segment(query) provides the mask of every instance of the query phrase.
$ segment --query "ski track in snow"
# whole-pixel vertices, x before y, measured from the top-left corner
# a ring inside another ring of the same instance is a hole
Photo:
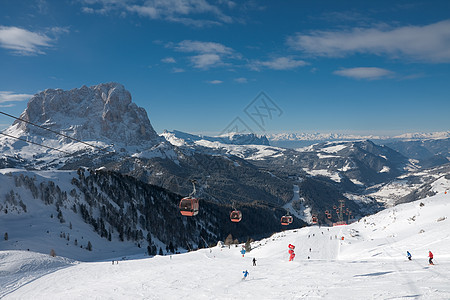
[[[449,234],[450,197],[443,193],[426,199],[393,207],[348,226],[328,227],[313,226],[276,233],[272,237],[252,243],[253,250],[242,257],[239,246],[206,249],[170,256],[156,256],[152,258],[124,260],[115,265],[109,261],[81,262],[30,252],[0,251],[0,298],[9,299],[237,299],[450,299],[450,255],[448,251],[450,245]],[[296,256],[294,262],[288,262],[288,243],[294,243]],[[428,266],[428,249],[434,252],[436,265]],[[413,254],[412,262],[405,259],[406,249]],[[242,280],[243,270],[249,270],[249,278]],[[252,266],[253,257],[257,258],[257,266]],[[447,216],[445,220],[437,221],[441,216]],[[422,208],[420,202],[425,204]]]

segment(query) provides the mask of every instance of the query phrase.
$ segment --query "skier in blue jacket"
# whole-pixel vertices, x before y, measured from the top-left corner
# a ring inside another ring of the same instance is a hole
[[[408,260],[411,260],[412,258],[412,256],[408,250],[407,252],[407,256]]]
[[[247,277],[249,273],[247,270],[243,271],[244,275],[245,276],[241,279],[244,280],[247,278]]]

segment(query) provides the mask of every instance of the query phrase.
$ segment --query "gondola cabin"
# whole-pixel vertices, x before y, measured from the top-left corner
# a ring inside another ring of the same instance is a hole
[[[199,206],[199,200],[196,198],[188,197],[184,197],[186,198],[182,198],[179,204],[180,213],[184,216],[194,216],[198,214]]]
[[[292,223],[293,221],[293,217],[289,215],[287,216],[282,216],[281,219],[281,225],[288,225]]]
[[[317,216],[313,215],[312,218],[312,222],[313,224],[317,224],[318,221]]]
[[[230,220],[233,222],[240,222],[242,218],[242,214],[241,211],[237,210],[233,210],[230,214]]]

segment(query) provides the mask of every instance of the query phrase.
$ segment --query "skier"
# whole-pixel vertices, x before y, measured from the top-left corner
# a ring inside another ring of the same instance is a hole
[[[295,253],[293,251],[290,255],[289,261],[293,261],[295,257]]]
[[[429,260],[429,265],[434,265],[433,260],[432,262],[433,256],[433,254],[430,250],[429,252],[429,256],[428,254]]]
[[[407,256],[408,260],[412,260],[412,256],[408,250],[407,252]]]
[[[243,270],[244,275],[242,279],[243,280],[245,280],[247,277],[249,273],[246,269],[244,272]]]
[[[253,266],[256,266],[256,258],[253,258]]]
[[[242,255],[243,258],[244,256],[246,252],[246,251],[243,247],[240,252]]]

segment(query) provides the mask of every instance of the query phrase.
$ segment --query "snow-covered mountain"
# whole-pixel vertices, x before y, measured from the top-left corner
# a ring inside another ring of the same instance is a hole
[[[166,131],[160,135],[173,145],[189,151],[193,151],[199,153],[204,153],[216,155],[220,155],[235,156],[243,159],[254,160],[264,159],[268,157],[274,157],[282,155],[285,150],[282,148],[269,146],[269,142],[265,136],[258,136],[254,134],[230,134],[214,137],[194,135],[174,130],[176,131]]]
[[[0,135],[0,146],[3,162],[3,167],[18,166],[37,164],[40,160],[45,163],[54,165],[65,162],[64,153],[66,158],[88,152],[108,153],[130,151],[147,151],[161,144],[164,140],[155,131],[151,125],[145,110],[132,102],[130,93],[119,83],[107,83],[89,87],[84,86],[80,88],[67,91],[59,89],[48,89],[32,97],[28,103],[27,107],[20,117],[21,120],[15,120],[13,124],[3,132],[10,136]],[[53,149],[64,151],[62,153]]]
[[[109,143],[117,143],[125,145],[138,145],[147,144],[154,145],[162,141],[151,125],[145,110],[139,107],[131,101],[131,94],[119,83],[106,83],[89,87],[85,86],[67,91],[59,89],[48,89],[33,96],[28,103],[27,107],[20,117],[22,119],[69,136],[75,138],[85,140],[100,140]],[[15,121],[8,132],[23,133],[50,138],[55,138],[54,134],[21,121]]]
[[[399,153],[387,147],[377,145],[370,141],[354,141],[350,142],[328,142],[316,144],[306,147],[293,150],[284,150],[283,155],[268,157],[265,162],[267,167],[282,168],[292,174],[307,174],[311,176],[317,176],[326,177],[335,182],[350,181],[354,184],[360,186],[368,186],[377,183],[385,182],[403,173],[404,169],[412,167],[408,159]],[[263,164],[263,162],[257,164]]]
[[[327,227],[314,226],[276,233],[269,238],[251,243],[252,250],[242,257],[239,246],[224,247],[218,246],[182,254],[147,258],[140,256],[118,256],[114,265],[110,260],[85,263],[24,251],[0,251],[0,297],[7,299],[49,298],[66,299],[95,298],[122,299],[183,299],[291,299],[304,298],[337,299],[432,299],[441,300],[450,298],[449,276],[450,272],[450,241],[448,231],[450,219],[450,195],[441,193],[432,197],[390,208],[347,226]],[[295,245],[295,259],[289,263],[288,244]],[[428,265],[428,250],[433,252],[435,265]],[[242,280],[243,270],[249,270],[249,278]],[[406,250],[412,254],[412,261],[406,259]],[[256,258],[256,266],[252,266],[252,258]]]
[[[200,141],[206,141],[215,143],[215,142],[224,144],[241,145],[269,145],[269,142],[265,135],[259,136],[253,133],[247,134],[230,133],[218,136],[214,136],[196,135],[183,132],[177,130],[169,131],[165,130],[161,135],[168,141],[172,144],[176,146],[185,146],[190,145],[201,144]]]
[[[369,188],[367,194],[381,202],[387,203],[385,205],[392,206],[401,203],[413,201],[441,193],[450,192],[450,163],[444,165],[427,169],[413,171],[400,176],[389,182],[374,186]]]

